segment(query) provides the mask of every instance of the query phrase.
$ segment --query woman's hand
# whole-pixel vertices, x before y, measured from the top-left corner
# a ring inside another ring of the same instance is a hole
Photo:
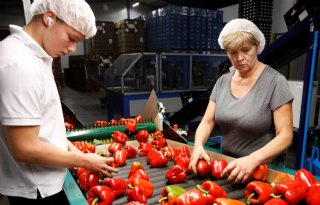
[[[191,169],[194,173],[195,174],[197,173],[196,168],[197,161],[200,159],[202,159],[206,160],[209,165],[211,162],[210,158],[204,148],[205,147],[198,145],[200,146],[194,146],[193,151],[191,156],[189,165],[189,169]]]
[[[223,176],[228,175],[228,181],[232,183],[245,183],[249,180],[251,175],[255,169],[259,164],[259,163],[254,157],[250,156],[246,156],[234,160],[228,163],[227,167],[224,169],[221,175]]]

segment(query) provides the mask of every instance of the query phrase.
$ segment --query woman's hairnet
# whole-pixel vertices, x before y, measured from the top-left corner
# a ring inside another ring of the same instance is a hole
[[[220,34],[218,40],[218,42],[221,48],[224,49],[223,42],[225,37],[227,37],[230,33],[237,32],[246,32],[250,33],[259,41],[258,54],[260,54],[263,50],[265,46],[265,39],[264,35],[255,24],[250,21],[246,19],[233,19],[225,25]]]
[[[96,34],[97,30],[95,23],[95,17],[93,12],[90,7],[85,0],[34,0],[30,8],[32,16],[42,14],[49,10],[55,13],[59,19],[63,20],[67,24],[86,36],[87,39],[94,36]]]

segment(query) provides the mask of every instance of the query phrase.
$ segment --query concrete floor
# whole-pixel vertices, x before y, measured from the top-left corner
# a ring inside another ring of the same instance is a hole
[[[97,91],[87,92],[80,91],[72,88],[68,86],[61,87],[60,93],[61,101],[75,114],[77,118],[83,125],[87,125],[91,124],[96,120],[107,120],[107,110],[105,106],[100,102],[100,98],[102,98],[105,96],[105,92],[102,88]]]

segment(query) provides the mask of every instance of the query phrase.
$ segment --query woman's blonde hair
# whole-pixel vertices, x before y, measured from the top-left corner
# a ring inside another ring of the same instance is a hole
[[[222,42],[223,46],[226,50],[229,48],[237,48],[242,47],[247,44],[250,43],[248,44],[254,45],[258,47],[260,42],[256,39],[254,35],[248,32],[236,31],[238,32],[235,32],[231,33],[224,38]]]

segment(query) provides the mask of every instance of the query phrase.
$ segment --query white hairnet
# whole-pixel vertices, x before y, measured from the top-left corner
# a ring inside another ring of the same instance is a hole
[[[265,46],[265,39],[264,35],[255,24],[250,21],[246,19],[233,19],[225,25],[220,34],[218,40],[218,42],[221,48],[224,49],[223,45],[223,41],[225,37],[226,37],[231,33],[240,31],[241,32],[246,32],[250,33],[259,41],[258,54],[261,53]]]
[[[49,10],[55,13],[59,19],[63,20],[66,23],[87,37],[88,39],[96,34],[97,30],[95,23],[95,17],[90,7],[85,0],[34,0],[30,8],[31,14],[32,16],[42,14]]]

